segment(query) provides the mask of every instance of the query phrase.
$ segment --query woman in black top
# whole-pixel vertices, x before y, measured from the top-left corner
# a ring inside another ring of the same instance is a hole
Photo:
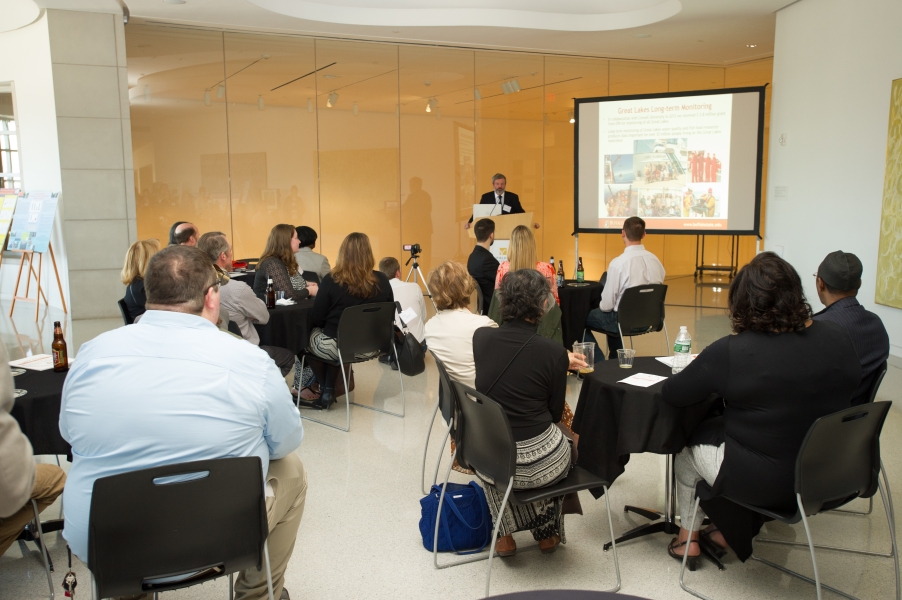
[[[144,276],[150,258],[160,250],[161,246],[159,239],[149,239],[138,241],[132,244],[128,250],[123,268],[121,272],[121,280],[127,287],[124,298],[129,317],[133,321],[145,312],[146,296],[144,289]]]
[[[536,335],[537,323],[544,314],[549,298],[547,281],[537,270],[525,269],[506,274],[500,286],[502,325],[498,328],[479,328],[473,335],[473,351],[476,369],[476,389],[499,403],[507,414],[517,448],[517,465],[513,489],[529,489],[549,486],[565,478],[570,468],[571,452],[570,445],[558,425],[564,412],[566,389],[566,375],[570,360],[566,349],[550,340]],[[552,552],[564,536],[562,506],[563,496],[523,506],[510,507],[503,519],[500,529],[503,537],[498,540],[496,548],[500,556],[510,556],[517,550],[511,533],[526,529],[530,529],[544,552]],[[494,519],[498,518],[503,498],[490,486],[486,486],[486,495]]]
[[[313,328],[310,335],[309,350],[314,354],[330,361],[339,361],[337,341],[339,321],[345,308],[363,304],[394,301],[393,293],[388,278],[380,272],[374,270],[375,262],[369,239],[364,233],[351,233],[342,241],[335,266],[322,280],[313,306],[311,318]],[[327,366],[320,384],[320,397],[317,401],[303,403],[307,408],[326,409],[335,402],[334,387],[335,370]]]
[[[277,224],[270,232],[264,251],[259,260],[256,271],[253,288],[255,293],[259,298],[264,299],[268,279],[272,278],[275,292],[285,292],[285,297],[294,300],[300,300],[315,296],[318,288],[316,284],[306,282],[303,278],[294,255],[299,250],[299,241],[294,226],[286,224]]]
[[[697,481],[704,479],[718,497],[702,502],[689,549],[689,557],[699,556],[698,530],[706,512],[714,525],[700,536],[719,554],[729,546],[743,562],[751,553],[751,541],[764,521],[756,514],[725,499],[730,498],[765,508],[794,510],[796,503],[794,491],[795,462],[803,440],[814,420],[849,407],[862,373],[849,333],[832,323],[811,320],[811,309],[805,299],[798,274],[791,265],[770,251],[757,255],[734,279],[729,289],[729,309],[734,333],[711,344],[684,370],[664,383],[662,400],[674,406],[687,406],[703,401],[714,393],[724,398],[724,415],[704,422],[693,435],[689,445],[676,458],[677,491],[683,525],[690,524]],[[668,548],[670,554],[681,561],[689,531],[683,528]]]

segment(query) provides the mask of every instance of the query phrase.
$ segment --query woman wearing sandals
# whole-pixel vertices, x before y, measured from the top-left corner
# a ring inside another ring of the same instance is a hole
[[[697,485],[702,479],[712,488],[704,491],[692,533],[683,527],[668,547],[668,554],[681,561],[689,544],[687,566],[694,571],[702,548],[719,557],[731,548],[743,562],[751,555],[752,541],[763,523],[763,517],[730,501],[728,497],[758,507],[793,511],[796,506],[794,488],[796,456],[809,429],[818,418],[849,407],[861,376],[860,364],[848,333],[834,323],[811,320],[811,309],[805,299],[799,275],[791,265],[770,251],[758,255],[736,275],[729,289],[729,310],[733,333],[711,344],[684,370],[663,383],[663,401],[674,406],[691,406],[716,394],[724,399],[723,415],[706,420],[693,432],[688,446],[674,459],[682,526],[691,524]],[[706,515],[714,525],[699,533]]]

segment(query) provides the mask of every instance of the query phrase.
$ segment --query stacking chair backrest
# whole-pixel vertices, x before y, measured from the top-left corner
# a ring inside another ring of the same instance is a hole
[[[515,473],[516,465],[516,446],[508,419],[502,407],[496,402],[472,388],[458,382],[454,382],[460,414],[457,424],[458,432],[458,449],[457,458],[460,465],[477,472],[483,477],[490,479],[500,491],[506,490],[508,483]]]
[[[320,280],[318,273],[311,271],[302,271],[302,278],[307,282],[311,282],[319,284]]]
[[[606,286],[608,273],[606,270],[602,275],[600,279],[600,283],[604,288],[605,284]]]
[[[430,350],[434,358],[439,375],[440,388],[439,389],[439,408],[446,423],[451,421],[452,416],[452,411],[455,409],[454,404],[456,393],[451,379],[443,362]]]
[[[221,565],[224,569],[209,578],[263,565],[263,550],[268,531],[261,460],[255,456],[205,460],[145,469],[102,478],[95,481],[90,506],[88,563],[97,583],[101,598],[124,596],[185,587],[186,583],[176,582],[153,586],[150,590],[141,586],[146,580],[194,572]],[[204,477],[170,484],[164,478],[206,472]]]
[[[476,285],[475,289],[476,293],[476,314],[482,315],[484,310],[484,299],[482,290],[480,286]]]
[[[872,403],[875,401],[878,390],[887,372],[888,365],[886,360],[878,370],[869,392],[868,402]]]
[[[891,403],[887,402],[876,402],[849,408],[820,418],[811,426],[802,444],[796,463],[796,492],[801,494],[806,516],[837,506],[856,497],[872,497],[877,490],[880,466],[879,437]]]
[[[344,362],[351,362],[355,354],[364,354],[377,351],[390,352],[393,334],[395,307],[394,302],[379,302],[359,305],[347,308],[343,311],[338,328],[338,347]]]
[[[623,337],[661,331],[664,325],[665,310],[664,305],[668,285],[661,284],[649,284],[627,288],[621,297],[618,309],[618,319]]]
[[[125,325],[133,324],[133,321],[130,316],[128,310],[127,305],[124,299],[120,299],[118,302],[119,309]]]

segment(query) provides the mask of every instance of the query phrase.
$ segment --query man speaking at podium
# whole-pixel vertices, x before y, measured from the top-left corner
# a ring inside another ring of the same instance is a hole
[[[494,191],[485,193],[481,198],[479,204],[486,205],[495,205],[498,209],[492,211],[492,216],[500,216],[523,213],[527,212],[522,207],[517,194],[510,192],[506,192],[506,178],[502,173],[498,173],[493,176],[492,181]],[[473,220],[472,214],[470,218],[465,225],[465,229],[469,229]],[[538,222],[534,225],[538,229]]]

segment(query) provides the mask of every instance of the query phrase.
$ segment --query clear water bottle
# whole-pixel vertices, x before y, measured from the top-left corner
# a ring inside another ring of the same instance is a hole
[[[689,364],[691,357],[691,338],[686,326],[681,326],[679,333],[675,341],[674,346],[672,373],[675,374],[680,372]]]

